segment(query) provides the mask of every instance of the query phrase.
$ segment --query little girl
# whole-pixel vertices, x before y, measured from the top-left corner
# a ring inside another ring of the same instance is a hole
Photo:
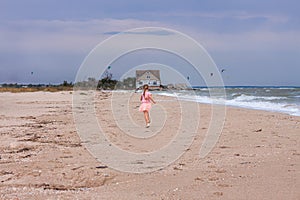
[[[150,127],[150,123],[149,112],[151,108],[151,100],[154,104],[157,103],[153,100],[152,95],[148,90],[149,88],[147,84],[143,86],[143,93],[140,98],[141,104],[139,108],[139,112],[140,111],[144,113],[144,118],[146,123],[146,127],[148,128]]]

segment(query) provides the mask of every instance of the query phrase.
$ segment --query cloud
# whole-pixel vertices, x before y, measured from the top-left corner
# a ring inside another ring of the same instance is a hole
[[[110,32],[105,32],[102,34],[107,35],[114,35],[122,33],[121,31],[108,31]]]
[[[122,32],[125,34],[135,34],[168,35],[172,33],[167,31],[141,32],[131,32],[126,30],[141,27],[158,26],[176,29],[190,35],[210,50],[215,51],[228,51],[253,50],[268,49],[273,50],[280,47],[282,49],[295,49],[299,47],[300,43],[300,31],[294,30],[288,30],[276,31],[265,28],[254,29],[235,32],[222,32],[209,29],[204,29],[200,26],[193,27],[182,25],[174,25],[160,22],[131,19],[94,19],[90,20],[73,21],[61,20],[26,20],[1,22],[0,31],[0,51],[5,52],[47,52],[76,53],[87,53],[99,43],[107,38],[111,35],[117,34]],[[231,16],[242,20],[252,18],[262,17],[264,15],[248,14],[245,13],[236,15],[228,13],[204,13],[200,14],[194,13],[185,13],[185,15],[223,18]],[[265,16],[270,21],[283,22],[289,19],[279,16]],[[178,15],[184,15],[183,13],[175,13]],[[173,13],[167,13],[169,16]]]
[[[121,34],[136,35],[151,35],[162,36],[166,36],[173,35],[174,33],[169,31],[163,30],[159,30],[161,31],[125,31],[123,32],[119,31],[105,32],[102,34],[109,35]]]
[[[197,11],[197,12],[193,11],[185,12],[180,11],[174,12],[175,11],[165,12],[144,12],[143,15],[151,17],[173,17],[177,19],[180,18],[189,18],[189,19],[193,18],[198,22],[197,20],[202,19],[206,19],[222,20],[220,21],[227,20],[237,20],[242,21],[254,19],[263,19],[267,22],[270,22],[275,24],[279,24],[286,23],[290,20],[290,16],[282,14],[269,13],[250,12],[238,10],[233,10],[229,11],[217,11],[219,12],[213,11],[209,12],[205,11],[201,12]]]
[[[32,20],[10,21],[3,23],[0,27],[0,51],[11,52],[17,51],[36,52],[44,51],[47,52],[85,52],[92,49],[92,48],[105,39],[116,30],[124,31],[129,29],[146,26],[162,26],[163,24],[158,22],[144,21],[140,20],[128,19],[121,20],[117,19],[97,19],[95,20],[76,21],[56,20]],[[162,33],[152,33],[155,34],[164,34]],[[118,31],[114,33],[120,32]]]

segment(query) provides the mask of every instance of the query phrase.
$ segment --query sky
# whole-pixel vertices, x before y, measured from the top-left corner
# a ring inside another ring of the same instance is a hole
[[[129,29],[145,27],[160,27],[177,30],[191,37],[204,47],[219,69],[226,69],[222,74],[225,85],[293,86],[300,86],[300,11],[300,2],[296,0],[214,0],[207,1],[199,0],[172,1],[168,0],[113,0],[109,1],[95,0],[0,0],[0,83],[49,83],[54,84],[61,83],[65,80],[74,82],[77,73],[86,56],[100,43],[108,39],[115,34]],[[123,62],[124,66],[128,64],[128,70],[137,66],[129,66],[133,61]],[[185,75],[193,72],[187,66]],[[116,79],[123,74],[115,74]],[[152,63],[148,58],[147,62]]]

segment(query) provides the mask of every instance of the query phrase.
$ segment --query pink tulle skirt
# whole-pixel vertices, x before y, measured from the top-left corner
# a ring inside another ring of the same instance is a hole
[[[140,113],[141,112],[148,111],[149,112],[151,108],[151,103],[142,103],[139,108]]]

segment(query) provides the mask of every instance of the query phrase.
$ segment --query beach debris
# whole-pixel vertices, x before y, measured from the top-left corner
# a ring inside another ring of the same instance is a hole
[[[184,170],[180,167],[176,166],[172,168],[175,170]]]
[[[44,184],[40,184],[43,188],[45,190],[56,190],[60,191],[71,190],[75,190],[76,188],[69,187],[62,185],[58,185],[54,184],[42,183]]]
[[[134,162],[131,163],[134,164],[144,164],[144,162],[140,160],[138,160]]]
[[[12,171],[7,171],[4,170],[0,171],[0,173],[1,176],[5,175],[14,174]]]
[[[223,146],[225,145],[218,147],[224,149],[227,148],[231,148],[228,146]]]
[[[104,169],[109,167],[105,165],[99,165],[101,166],[96,166],[97,169]]]
[[[246,162],[242,162],[239,164],[251,164],[251,162],[247,161]]]
[[[75,167],[70,170],[76,170],[81,168],[85,166],[77,166],[79,167]]]
[[[27,158],[32,156],[34,154],[28,154],[22,157],[23,158]]]
[[[29,151],[34,149],[34,146],[28,145],[24,143],[17,142],[13,142],[11,143],[10,143],[9,147],[9,151],[6,152],[9,153],[19,153]]]
[[[223,192],[214,192],[213,194],[217,196],[222,196],[223,194]]]
[[[239,155],[241,154],[238,153],[234,154],[234,156],[241,156]]]
[[[197,177],[193,180],[198,181],[202,181],[203,183],[204,179],[200,177]]]
[[[255,130],[253,131],[255,132],[261,132],[262,130],[262,128]]]
[[[211,181],[218,181],[220,179],[217,177],[209,177],[208,180]]]

